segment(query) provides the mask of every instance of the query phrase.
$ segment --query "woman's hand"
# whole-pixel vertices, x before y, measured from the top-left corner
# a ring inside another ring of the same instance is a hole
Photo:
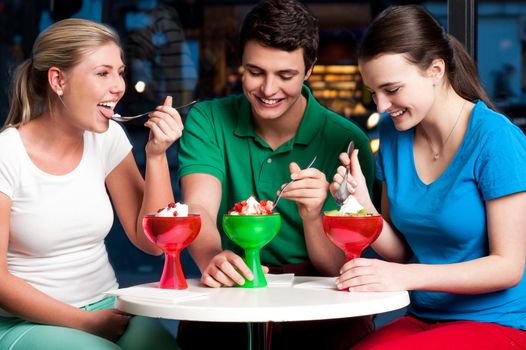
[[[128,325],[130,315],[115,309],[103,309],[105,310],[89,311],[85,311],[85,320],[83,330],[90,333],[107,339],[114,342],[118,340],[124,333]]]
[[[299,214],[303,221],[310,220],[314,218],[319,217],[325,201],[327,197],[327,193],[329,185],[323,172],[315,168],[301,169],[296,162],[292,162],[289,166],[291,177],[295,181],[289,185],[287,187],[283,193],[282,197],[296,202]]]
[[[144,125],[150,129],[150,133],[148,142],[146,145],[146,151],[147,155],[155,155],[164,154],[169,147],[181,136],[184,127],[180,116],[177,110],[172,107],[172,96],[167,96],[163,105],[157,107],[155,111],[151,113],[149,119]]]
[[[345,263],[340,270],[340,275],[335,282],[339,290],[360,291],[399,291],[408,289],[408,284],[404,277],[404,264],[392,263],[377,259],[359,258],[355,258]]]
[[[206,268],[202,273],[201,281],[205,286],[216,288],[224,286],[231,287],[235,285],[242,285],[245,283],[245,279],[253,280],[254,276],[242,258],[230,250],[225,250],[213,257]],[[268,273],[268,268],[263,265],[263,271]]]
[[[353,151],[350,160],[346,152],[340,154],[339,159],[343,165],[338,168],[336,173],[333,178],[333,182],[329,185],[329,190],[334,197],[334,194],[342,184],[343,178],[345,173],[346,167],[350,167],[347,184],[349,191],[368,212],[376,212],[369,194],[365,177],[362,172],[358,157],[358,149]]]

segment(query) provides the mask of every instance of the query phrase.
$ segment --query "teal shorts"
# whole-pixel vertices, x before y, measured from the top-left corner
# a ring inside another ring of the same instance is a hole
[[[34,323],[15,317],[0,317],[0,349],[5,350],[94,350],[141,350],[146,349],[158,350],[179,349],[174,338],[157,319],[139,316],[135,316],[130,318],[126,331],[116,343],[89,333],[75,329]],[[88,311],[100,310],[114,307],[115,297],[109,297],[97,302],[81,308]]]

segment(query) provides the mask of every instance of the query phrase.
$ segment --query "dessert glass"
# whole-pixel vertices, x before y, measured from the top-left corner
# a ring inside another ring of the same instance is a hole
[[[261,248],[270,242],[276,235],[280,229],[281,221],[280,213],[265,215],[224,215],[222,222],[223,228],[226,234],[232,241],[243,249],[245,254],[244,261],[252,272],[254,278],[252,281],[246,280],[244,284],[238,287],[249,288],[257,288],[266,287],[267,283],[261,266],[260,255]]]
[[[376,240],[381,232],[383,225],[383,219],[381,215],[363,216],[338,216],[323,214],[323,228],[325,233],[331,242],[344,251],[347,262],[354,258],[360,257],[363,250]]]
[[[188,216],[180,217],[160,217],[153,215],[148,215],[143,218],[143,227],[147,237],[154,244],[164,251],[165,257],[164,267],[159,286],[164,289],[187,289],[188,287],[181,263],[180,259],[180,255],[183,249],[191,243],[199,233],[201,225],[201,217],[196,214],[189,214]]]

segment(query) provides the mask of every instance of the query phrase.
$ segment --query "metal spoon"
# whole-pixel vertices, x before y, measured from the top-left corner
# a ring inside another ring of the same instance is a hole
[[[343,180],[340,186],[333,196],[337,204],[342,205],[343,205],[343,203],[347,198],[350,194],[350,193],[348,189],[347,179],[348,181],[349,169],[351,167],[347,167],[344,175]],[[351,140],[347,148],[347,153],[350,159],[352,153],[354,150],[354,142]]]
[[[281,188],[273,202],[273,206],[272,209],[274,209],[277,205],[278,202],[281,197],[282,194],[286,188],[287,187],[293,182],[297,181],[296,180],[292,180],[287,183]],[[315,156],[309,163],[305,168],[306,169],[310,168],[315,163],[317,156]]]
[[[114,114],[111,118],[116,121],[121,122],[127,122],[138,118],[143,117],[153,112],[154,111],[150,111],[148,112],[132,116],[122,116],[119,114]],[[198,102],[199,101],[195,100],[191,102],[180,106],[175,108],[177,110],[190,106]]]

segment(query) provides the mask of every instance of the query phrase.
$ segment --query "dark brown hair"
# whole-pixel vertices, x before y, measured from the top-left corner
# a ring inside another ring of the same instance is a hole
[[[375,18],[365,33],[358,48],[358,59],[365,61],[369,60],[381,54],[387,53],[404,54],[409,61],[418,66],[423,70],[427,69],[435,59],[443,59],[445,63],[447,80],[458,95],[470,101],[479,99],[485,102],[490,108],[495,109],[480,81],[475,64],[461,43],[455,38],[447,33],[431,14],[421,7],[416,5],[406,5],[404,6],[392,6],[386,9]]]
[[[306,6],[294,0],[267,0],[259,3],[247,14],[243,22],[240,32],[240,41],[241,55],[247,42],[253,40],[265,46],[275,48],[289,52],[302,48],[306,72],[312,67],[317,57],[317,53],[319,44],[319,36],[318,19],[308,10]]]

